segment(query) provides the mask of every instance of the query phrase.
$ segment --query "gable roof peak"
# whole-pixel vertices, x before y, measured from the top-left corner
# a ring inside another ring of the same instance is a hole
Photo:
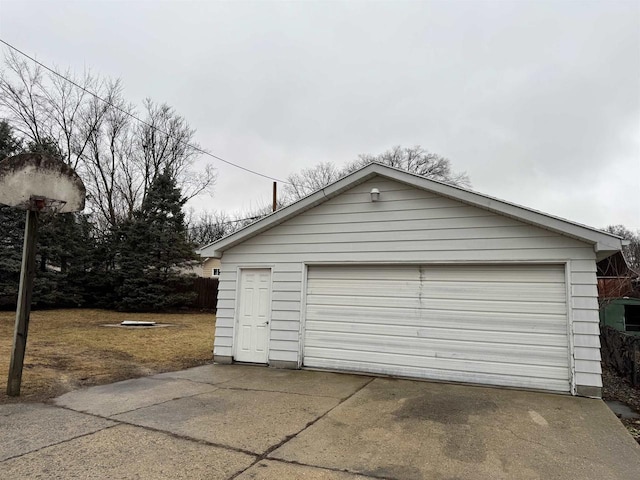
[[[200,249],[200,255],[207,257],[220,257],[223,251],[236,245],[316,206],[378,175],[402,183],[446,197],[545,229],[580,240],[592,245],[598,256],[598,261],[621,250],[623,240],[618,236],[590,227],[558,217],[502,200],[462,187],[431,179],[377,162],[372,162],[357,170],[280,209],[249,225]]]

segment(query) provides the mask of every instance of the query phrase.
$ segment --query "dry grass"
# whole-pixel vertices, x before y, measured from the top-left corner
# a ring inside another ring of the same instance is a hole
[[[136,314],[90,309],[32,311],[30,323],[20,401],[40,401],[83,386],[100,384],[167,371],[182,369],[211,361],[215,321],[215,317],[212,313]],[[6,396],[5,389],[12,345],[15,313],[0,311],[0,404],[18,400]],[[124,320],[148,320],[176,325],[163,328],[139,329],[103,327],[102,324],[116,324]]]

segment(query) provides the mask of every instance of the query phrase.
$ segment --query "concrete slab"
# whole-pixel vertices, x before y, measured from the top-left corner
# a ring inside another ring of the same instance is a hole
[[[131,426],[119,426],[79,438],[29,454],[0,463],[0,478],[14,479],[29,478],[64,479],[72,478],[93,479],[221,479],[226,479],[249,466],[256,458],[245,454],[218,448]]]
[[[264,372],[267,367],[252,366],[246,365],[227,365],[209,364],[184,370],[159,374],[153,376],[148,378],[161,379],[171,378],[188,380],[215,385],[237,379],[254,371],[260,372]]]
[[[41,404],[9,404],[0,406],[0,435],[2,439],[0,443],[0,461],[28,453],[56,443],[62,442],[106,428],[116,423],[88,415]],[[1,476],[0,478],[12,478]]]
[[[92,387],[67,393],[55,399],[54,403],[71,409],[103,416],[109,416],[179,398],[185,397],[215,390],[215,386],[171,378],[163,379],[139,378],[100,386]]]
[[[377,379],[296,437],[273,452],[270,457],[326,468],[344,469],[372,476],[410,480],[426,478],[504,479],[575,478],[601,480],[637,480],[640,469],[640,448],[602,401],[558,395],[496,389],[388,379]]]
[[[256,453],[263,453],[269,448],[278,444],[288,436],[300,431],[309,423],[325,413],[337,404],[338,400],[331,398],[257,391],[244,391],[221,389],[212,392],[177,400],[141,409],[115,416],[112,418],[138,425],[145,426]]]
[[[317,480],[363,480],[377,478],[372,477],[341,472],[333,470],[329,470],[275,461],[261,461],[237,477],[237,480],[273,480],[294,479]]]
[[[609,400],[605,402],[607,405],[613,412],[617,417],[625,419],[640,419],[640,414],[631,409],[629,406],[619,401]]]
[[[284,371],[257,367],[214,365],[73,392],[56,399],[57,404],[112,417],[108,420],[50,405],[36,404],[0,405],[0,478],[204,478],[281,479],[294,478],[351,480],[377,478],[402,480],[423,479],[522,479],[561,478],[637,480],[640,469],[640,448],[603,401],[558,395],[391,379],[301,371]],[[268,456],[254,465],[258,454]]]
[[[364,376],[300,370],[292,370],[265,368],[250,368],[245,372],[238,370],[242,375],[221,385],[220,388],[232,388],[282,392],[318,396],[327,396],[342,399],[351,395],[367,383],[371,381],[372,377]],[[229,366],[219,365],[223,368],[227,367],[246,368],[242,366],[234,365]]]

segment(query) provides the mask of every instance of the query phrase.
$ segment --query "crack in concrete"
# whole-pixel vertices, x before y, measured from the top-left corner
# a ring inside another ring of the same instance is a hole
[[[296,432],[287,436],[280,442],[270,447],[257,457],[257,458],[252,464],[230,476],[227,480],[233,480],[246,471],[258,463],[263,460],[272,460],[268,457],[271,453],[290,441],[295,438],[301,433],[325,417],[332,411],[361,391],[377,378],[372,378],[356,390],[353,393],[342,399],[334,406],[321,415],[307,423],[303,428]],[[391,480],[398,480],[396,479],[388,479]]]
[[[164,434],[171,437],[189,441],[196,443],[215,447],[249,455],[255,457],[259,455],[258,453],[231,446],[208,441],[187,436],[149,426],[141,425],[127,421],[113,418],[91,413],[81,412],[93,417],[114,422],[118,425],[124,425],[131,426],[158,433]],[[75,412],[77,413],[77,411],[67,407],[61,406],[56,406],[59,408]],[[205,393],[193,395],[191,397],[204,394]],[[158,405],[167,402],[162,402],[157,404]],[[185,399],[189,397],[181,397]],[[139,407],[143,409],[147,407]]]
[[[266,392],[287,394],[305,396],[327,398],[339,400],[344,400],[344,397],[319,394],[308,394],[296,392],[273,390],[269,390],[258,388],[224,386],[225,384],[240,380],[249,375],[246,374],[239,377],[230,379],[216,383],[212,383],[188,378],[176,377],[157,378],[151,377],[146,377],[154,380],[161,381],[169,379],[174,380],[183,380],[202,385],[209,385],[213,387],[228,390],[249,391]]]
[[[291,392],[275,390],[268,390],[256,388],[236,387],[230,387],[221,387],[219,388],[227,390],[248,391],[253,391],[269,393],[279,393],[283,394],[303,396],[310,397],[316,397],[327,398],[337,400],[342,400],[344,397],[339,397],[326,395],[316,394],[308,394],[295,392]]]
[[[38,452],[47,448],[67,443],[76,439],[81,438],[98,433],[105,430],[118,426],[117,423],[113,425],[109,425],[87,433],[79,435],[57,442],[46,445],[33,450],[9,457],[5,459],[0,461],[0,463],[10,460],[18,458],[34,453]]]
[[[210,446],[244,454],[255,457],[259,455],[258,453],[240,448],[196,438],[164,430],[120,420],[113,420],[121,423],[121,424],[135,427],[154,432],[164,434],[171,437],[184,440],[203,445]]]
[[[233,378],[223,381],[215,383],[205,382],[207,381],[201,381],[189,378],[179,377],[173,377],[168,375],[163,378],[155,378],[159,375],[164,375],[167,373],[173,373],[171,372],[167,372],[165,373],[157,374],[153,376],[145,377],[139,377],[142,378],[147,378],[158,381],[175,380],[182,380],[194,383],[201,385],[209,385],[214,387],[218,387],[218,385],[223,385],[223,384],[241,379],[247,376],[249,374],[245,374],[237,378]]]
[[[213,388],[212,390],[205,392],[201,392],[193,394],[176,397],[163,401],[156,403],[148,405],[137,407],[133,409],[120,412],[112,414],[112,417],[115,416],[133,412],[147,408],[148,408],[183,399],[196,397],[196,396],[208,394],[216,391],[218,388]],[[105,417],[111,419],[111,417]],[[88,413],[87,411],[83,413]]]
[[[346,473],[363,477],[364,478],[370,478],[378,480],[403,480],[395,477],[380,476],[376,475],[366,474],[360,472],[347,469],[341,469],[334,467],[323,466],[308,464],[296,461],[276,458],[268,458],[267,461],[271,461],[294,465],[315,468],[335,472],[342,473]]]
[[[205,392],[200,392],[193,394],[176,397],[159,402],[155,403],[134,408],[135,409],[127,410],[111,414],[111,416],[105,416],[82,410],[77,410],[73,408],[62,405],[58,405],[52,402],[50,405],[55,407],[86,414],[110,420],[120,421],[112,418],[114,416],[134,412],[142,409],[160,405],[185,398],[191,398],[195,397],[199,395],[203,395],[214,392],[218,388],[213,388],[212,390]]]

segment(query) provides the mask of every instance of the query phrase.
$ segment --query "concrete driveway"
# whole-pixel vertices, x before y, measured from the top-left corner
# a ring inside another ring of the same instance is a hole
[[[23,478],[260,479],[500,479],[640,479],[640,448],[602,401],[557,395],[361,376],[231,365],[210,365],[71,392],[47,404],[0,404],[0,478]]]

